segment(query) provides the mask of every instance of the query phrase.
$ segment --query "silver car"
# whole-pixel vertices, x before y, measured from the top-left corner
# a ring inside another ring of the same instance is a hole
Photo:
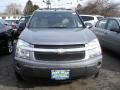
[[[87,76],[98,75],[100,69],[102,64],[102,57],[101,48],[98,40],[93,32],[86,28],[86,27],[79,16],[76,12],[72,10],[62,9],[54,9],[46,10],[42,9],[34,12],[28,24],[21,34],[18,40],[16,47],[15,55],[14,58],[15,74],[18,80],[21,77],[25,79],[32,78],[36,78],[52,80],[58,81],[71,80],[76,78],[80,78],[82,76]]]
[[[95,26],[96,22],[104,18],[104,16],[98,15],[80,15],[82,18],[85,24],[87,23],[88,24],[92,24],[90,25]]]
[[[96,34],[99,39],[101,46],[109,49],[118,53],[120,53],[120,47],[119,49],[120,45],[120,18],[106,18],[104,19],[103,19],[97,22],[96,26],[93,28],[92,29],[95,34]]]

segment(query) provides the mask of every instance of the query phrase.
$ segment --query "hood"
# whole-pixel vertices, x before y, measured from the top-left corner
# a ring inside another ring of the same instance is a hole
[[[96,38],[96,36],[92,33],[93,32],[87,29],[83,29],[79,28],[75,29],[54,29],[56,28],[50,29],[28,29],[26,28],[21,34],[19,38],[31,44],[46,45],[59,45],[74,44],[83,44],[87,43]]]

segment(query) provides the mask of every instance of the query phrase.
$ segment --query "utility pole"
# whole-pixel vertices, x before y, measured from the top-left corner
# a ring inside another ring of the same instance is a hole
[[[51,1],[49,0],[45,0],[47,1],[43,0],[44,4],[45,2],[48,9],[51,8]]]

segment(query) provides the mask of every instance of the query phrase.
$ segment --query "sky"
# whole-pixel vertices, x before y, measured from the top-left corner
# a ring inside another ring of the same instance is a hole
[[[60,7],[69,8],[73,8],[77,6],[75,5],[77,5],[79,0],[51,0],[52,4],[52,7]],[[24,9],[26,2],[29,0],[0,0],[0,12],[3,12],[4,11],[6,6],[12,3],[17,3],[15,4],[21,5],[21,9],[23,10],[23,7]],[[44,8],[45,7],[46,7],[45,3],[43,3],[43,0],[31,0],[33,3],[39,5],[39,6]],[[88,0],[83,0],[79,2],[84,5],[87,1],[90,1]],[[110,0],[115,3],[120,3],[120,0]],[[58,3],[59,1],[59,5]]]

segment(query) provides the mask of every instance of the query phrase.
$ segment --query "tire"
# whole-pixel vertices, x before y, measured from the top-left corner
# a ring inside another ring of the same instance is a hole
[[[99,77],[100,71],[98,71],[93,77],[93,79],[97,79]]]
[[[24,81],[24,80],[20,74],[18,74],[15,70],[15,76],[18,81]]]
[[[8,40],[7,43],[7,47],[6,52],[7,54],[11,54],[13,51],[13,41],[12,40]]]
[[[98,78],[100,73],[100,71],[96,73],[94,77],[94,78]]]

